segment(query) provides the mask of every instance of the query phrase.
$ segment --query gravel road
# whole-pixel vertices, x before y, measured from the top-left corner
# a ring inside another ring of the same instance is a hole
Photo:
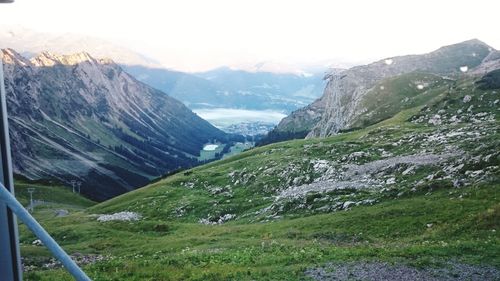
[[[422,269],[418,269],[402,264],[391,264],[379,262],[361,262],[333,263],[327,264],[323,267],[310,269],[306,270],[306,275],[317,281],[349,280],[378,281],[398,281],[402,280],[409,281],[456,281],[460,280],[481,281],[495,281],[500,280],[500,269],[488,266],[469,265],[450,261],[445,264],[441,267],[435,267]]]

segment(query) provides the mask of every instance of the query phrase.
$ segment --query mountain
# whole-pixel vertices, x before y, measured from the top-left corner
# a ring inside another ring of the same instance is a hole
[[[82,192],[93,199],[101,200],[115,196],[145,184],[154,178],[177,169],[195,165],[203,145],[216,140],[223,143],[228,139],[227,135],[196,115],[180,102],[157,90],[138,81],[111,60],[93,58],[87,53],[79,53],[72,55],[57,55],[45,52],[29,60],[9,48],[2,51],[3,57],[14,163],[14,171],[30,179],[50,178],[65,182],[75,179],[83,181]]]
[[[124,194],[63,218],[49,218],[43,221],[49,232],[72,254],[85,257],[84,268],[94,280],[369,280],[489,280],[497,280],[500,275],[499,193],[500,183],[500,76],[495,70],[482,75],[455,75],[452,79],[429,73],[411,72],[384,79],[375,84],[400,95],[399,100],[384,92],[372,92],[367,113],[371,112],[374,124],[327,137],[286,141],[251,149],[235,156],[175,174],[135,191]],[[53,264],[50,255],[32,243],[35,237],[21,227],[23,249],[29,253],[23,261],[31,266],[26,278],[37,280],[72,280]]]
[[[228,67],[233,70],[239,70],[252,73],[261,72],[265,72],[279,74],[293,74],[306,77],[317,74],[323,74],[326,70],[334,68],[341,68],[346,69],[363,63],[355,63],[342,58],[331,58],[315,61],[300,62],[292,63],[288,63],[273,61],[263,61],[256,63],[244,63],[229,65]]]
[[[321,95],[324,87],[323,74],[308,75],[289,73],[253,72],[232,69],[225,67],[205,72],[189,74],[160,68],[152,68],[135,65],[123,66],[126,71],[133,75],[139,80],[167,93],[171,96],[183,102],[191,109],[220,108],[226,108],[260,110],[272,110],[289,112],[308,104]]]
[[[298,68],[269,62],[255,65],[246,71],[227,68],[222,68],[200,73],[185,73],[165,68],[156,61],[129,49],[106,41],[102,39],[71,33],[61,34],[40,32],[16,26],[3,26],[0,30],[0,48],[11,48],[18,51],[25,57],[30,58],[41,52],[45,51],[60,54],[87,52],[96,58],[110,58],[138,80],[168,94],[172,97],[182,102],[190,109],[225,108],[259,110],[273,110],[287,113],[307,105],[322,95],[325,83],[322,78],[327,67],[321,65],[312,67],[314,73],[306,73]]]
[[[275,73],[262,71],[258,69],[252,72],[224,67],[201,73],[185,73],[159,68],[150,68],[136,65],[132,66],[122,66],[126,71],[134,76],[139,80],[158,89],[183,102],[187,106],[219,128],[229,133],[248,134],[260,134],[265,116],[287,114],[310,103],[320,96],[324,88],[325,82],[322,73],[311,74],[295,73]],[[230,112],[235,112],[241,110],[239,118],[226,118]],[[273,120],[264,127],[273,128],[278,121]],[[248,128],[259,128],[259,130],[248,130]]]
[[[48,51],[58,54],[67,54],[83,52],[87,52],[98,58],[109,58],[121,65],[141,65],[147,67],[160,67],[160,63],[139,53],[132,51],[128,48],[119,46],[102,39],[78,34],[68,33],[62,34],[41,32],[17,26],[2,26],[0,30],[0,48],[10,48],[18,51],[26,57],[31,57],[41,52]]]
[[[323,73],[312,74],[294,73],[286,73],[259,71],[252,72],[224,67],[201,73],[195,74],[214,83],[231,102],[235,104],[241,104],[244,109],[268,109],[290,111],[309,103],[321,95],[324,87],[323,78]],[[217,107],[217,102],[212,105]]]
[[[146,67],[139,65],[124,65],[123,68],[137,79],[142,82],[147,84],[168,94],[168,95],[181,101],[187,106],[192,109],[208,107],[210,102],[219,101],[223,104],[227,104],[229,102],[224,101],[224,96],[218,87],[211,82],[200,77],[187,73],[180,72],[163,68],[156,68]]]
[[[433,96],[427,91],[433,83],[441,84],[443,79],[456,79],[462,75],[478,75],[495,68],[500,62],[498,52],[486,44],[476,39],[444,47],[430,53],[421,55],[412,55],[388,58],[366,65],[353,67],[346,70],[333,70],[327,76],[328,82],[322,97],[306,107],[296,111],[281,121],[279,125],[270,133],[265,143],[297,137],[323,137],[333,135],[340,131],[357,126],[372,124],[391,116],[399,109],[412,107],[419,103],[425,102],[425,98],[420,98],[420,92],[429,96]],[[393,78],[404,74],[408,76],[389,81]],[[378,111],[391,111],[391,114],[382,114]],[[398,84],[393,87],[386,83]],[[402,83],[407,83],[406,87],[402,87]]]

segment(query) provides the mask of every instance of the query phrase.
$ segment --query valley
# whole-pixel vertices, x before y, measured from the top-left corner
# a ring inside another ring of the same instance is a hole
[[[216,10],[198,3],[183,13],[160,8],[161,16],[143,12],[149,19],[139,17],[140,5],[135,6],[125,22],[118,11],[91,7],[92,20],[84,18],[85,26],[98,23],[101,11],[107,22],[95,28],[96,35],[110,27],[110,41],[69,33],[61,35],[11,27],[0,31],[0,57],[4,71],[16,197],[93,280],[303,280],[320,281],[345,280],[500,281],[500,51],[479,40],[451,41],[453,33],[444,28],[415,41],[405,35],[418,36],[434,10],[425,10],[426,20],[410,33],[391,29],[391,40],[379,31],[400,24],[395,18],[409,15],[366,5],[367,14],[345,13],[340,2],[335,4],[336,15],[314,6],[310,18],[293,14],[294,2],[273,11],[269,1],[243,23],[216,3],[210,3]],[[24,280],[74,280],[61,265],[23,223],[18,223]],[[336,53],[356,55],[355,62],[379,55],[373,63],[355,65],[329,61]],[[466,23],[484,32],[488,17]],[[423,48],[425,41],[440,42],[437,49]],[[254,3],[234,14],[244,18]],[[293,39],[287,46],[278,47],[287,36]],[[348,14],[349,26],[337,19]],[[57,15],[78,17],[81,11],[76,12]],[[272,22],[261,26],[268,12]],[[73,182],[83,183],[76,188],[67,188]],[[350,23],[361,17],[359,28]],[[165,67],[165,61],[183,69]],[[255,28],[263,37],[252,38]],[[133,17],[133,25],[123,29]],[[155,60],[143,54],[156,54]],[[256,55],[266,49],[267,55]]]
[[[201,117],[225,132],[244,135],[264,135],[275,127],[287,114],[312,102],[321,95],[324,87],[323,71],[310,75],[291,73],[251,72],[236,69],[222,68],[200,73],[188,74],[159,69],[150,69],[139,66],[124,66],[125,70],[129,72],[143,82],[163,91],[173,97],[181,101]]]
[[[499,89],[494,86],[482,87],[491,75],[483,78],[467,77],[442,83],[450,83],[440,91],[441,84],[436,84],[436,93],[424,104],[417,104],[377,123],[329,137],[287,141],[251,149],[241,154],[178,173],[150,185],[61,218],[45,218],[41,222],[69,252],[101,256],[101,260],[83,266],[94,280],[134,280],[138,279],[171,280],[328,280],[350,276],[381,278],[384,273],[393,280],[417,278],[424,280],[496,280],[500,273],[498,222],[500,214],[498,192],[500,180],[499,129]],[[34,236],[22,230],[22,251],[37,261],[26,275],[29,280],[72,280],[63,269],[43,269],[43,262],[48,259],[47,253],[32,243]],[[102,214],[114,215],[129,211],[137,219],[101,222],[96,219]]]
[[[228,133],[239,134],[249,136],[257,136],[259,135],[264,136],[278,124],[280,120],[286,116],[283,112],[267,110],[250,110],[223,108],[216,108],[212,109],[194,109],[193,111],[201,117],[220,129]]]
[[[164,68],[156,61],[129,49],[115,45],[102,39],[70,33],[61,36],[13,26],[5,26],[0,32],[0,47],[14,49],[29,59],[36,57],[39,53],[48,51],[57,54],[68,54],[77,53],[83,50],[93,55],[97,58],[110,58],[125,71],[138,80],[182,102],[189,108],[214,125],[230,133],[246,135],[264,135],[274,127],[287,114],[312,102],[322,94],[325,84],[323,80],[324,73],[328,70],[328,66],[315,67],[312,73],[306,73],[298,69],[288,69],[284,66],[267,62],[258,63],[245,70],[235,68],[223,67],[202,72],[188,73]],[[227,118],[209,117],[214,115],[225,116]],[[277,69],[281,71],[272,72]]]
[[[104,200],[146,184],[153,179],[178,169],[191,167],[198,164],[197,158],[204,144],[214,139],[225,144],[240,138],[235,135],[226,134],[199,117],[178,101],[157,90],[137,81],[111,60],[95,59],[87,53],[68,55],[58,55],[46,52],[28,60],[12,49],[4,49],[1,53],[5,69],[7,99],[12,139],[14,172],[30,179],[55,179],[62,183],[77,180],[82,181],[85,195],[95,200]]]

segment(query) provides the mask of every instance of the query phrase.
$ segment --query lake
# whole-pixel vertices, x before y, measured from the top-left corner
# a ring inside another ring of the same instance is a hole
[[[203,148],[203,150],[208,151],[215,151],[219,146],[220,145],[212,144],[207,144],[209,145],[205,145]]]
[[[220,108],[212,108],[208,109],[195,109],[193,110],[197,115],[213,124],[218,127],[226,127],[231,125],[236,124],[251,122],[258,122],[274,124],[278,124],[286,115],[285,113],[280,111],[266,110],[246,110],[242,109]]]

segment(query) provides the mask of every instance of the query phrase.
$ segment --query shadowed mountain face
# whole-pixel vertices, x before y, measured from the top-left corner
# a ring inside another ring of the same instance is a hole
[[[151,179],[182,167],[190,167],[197,163],[196,157],[205,143],[215,140],[225,142],[227,135],[193,113],[181,103],[165,94],[138,81],[110,60],[97,60],[86,53],[64,56],[43,53],[29,61],[9,48],[1,52],[3,58],[15,172],[31,179],[50,178],[66,181],[76,179],[84,182],[82,192],[94,199],[100,200],[112,197],[145,184]]]
[[[435,83],[444,85],[440,79],[454,79],[461,75],[468,75],[468,73],[479,75],[498,67],[499,61],[498,51],[478,40],[470,40],[457,44],[443,47],[431,53],[420,55],[411,55],[384,59],[368,65],[354,67],[347,70],[333,70],[327,77],[328,82],[322,97],[306,107],[298,110],[282,120],[278,126],[270,133],[265,143],[306,136],[311,137],[322,137],[334,135],[340,130],[347,129],[360,125],[366,125],[380,120],[371,120],[373,116],[384,116],[379,111],[388,111],[394,104],[387,104],[385,109],[375,106],[389,100],[396,101],[410,99],[423,93]],[[386,80],[405,74],[411,75],[392,82],[400,85],[388,85]],[[384,97],[384,100],[377,100],[377,97]],[[415,106],[415,103],[409,103],[408,106]],[[411,73],[420,73],[412,76]],[[374,93],[375,90],[383,93]],[[404,86],[403,81],[407,82]]]

